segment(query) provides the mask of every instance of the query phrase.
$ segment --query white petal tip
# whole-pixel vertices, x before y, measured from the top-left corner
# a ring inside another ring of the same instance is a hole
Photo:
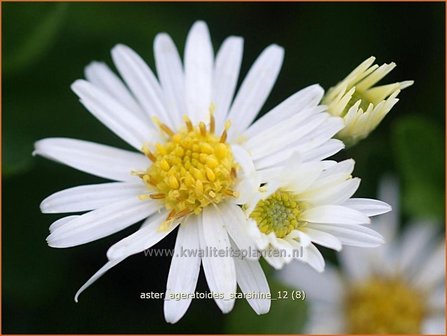
[[[227,314],[231,312],[234,306],[234,300],[227,300],[223,301],[223,300],[217,303],[218,305],[223,314]]]
[[[163,32],[156,34],[154,41],[154,45],[158,45],[168,43],[172,42],[170,37],[167,33]]]
[[[127,48],[124,44],[119,43],[117,44],[112,48],[112,53],[113,51],[114,50],[118,50],[122,49]]]
[[[266,51],[278,53],[278,55],[282,58],[284,55],[284,48],[276,44],[272,44],[266,48]]]
[[[242,37],[238,36],[230,36],[226,39],[225,43],[226,41],[227,43],[231,41],[232,43],[236,43],[240,45],[243,45],[244,39]]]
[[[60,247],[56,245],[47,238],[47,240],[46,240],[49,247],[54,248],[58,248]]]
[[[191,30],[200,29],[204,29],[208,30],[208,27],[205,21],[201,20],[196,21],[193,25],[192,24]]]
[[[47,202],[43,201],[43,203],[42,201],[39,207],[41,212],[42,213],[48,213],[47,211],[48,209]]]
[[[66,248],[71,247],[77,245],[67,244],[62,244],[59,240],[59,242],[52,237],[55,231],[53,231],[46,239],[48,246],[52,248]]]
[[[77,79],[72,83],[70,87],[71,87],[72,91],[79,95],[79,90],[83,88],[82,87],[88,83],[86,80],[81,79]]]
[[[304,92],[304,90],[308,91],[312,91],[315,96],[317,96],[321,97],[320,99],[320,101],[324,94],[324,92],[325,92],[323,87],[319,84],[313,84],[303,89]]]
[[[167,323],[174,324],[178,322],[184,316],[187,311],[189,304],[185,305],[181,304],[177,305],[175,302],[168,300],[165,299],[164,306],[163,311],[164,309],[164,314],[165,320]]]
[[[96,61],[91,61],[86,67],[86,69],[94,67],[102,67],[106,64],[104,62]]]
[[[180,320],[182,316],[179,317],[175,316],[166,316],[165,314],[165,320],[166,322],[171,324],[175,324]]]
[[[112,249],[113,245],[107,252],[106,255],[109,261],[114,260],[120,259],[123,255],[124,249],[120,248],[116,249],[117,248]]]
[[[79,297],[81,293],[85,290],[85,285],[81,287],[76,293],[74,297],[74,300],[77,304],[79,301]]]
[[[170,324],[174,324],[178,322],[177,321],[171,320],[169,320],[165,318],[165,321]]]
[[[117,55],[127,51],[129,49],[126,45],[122,44],[117,44],[112,48],[111,53],[113,58],[116,57],[117,57]]]
[[[262,315],[266,314],[270,311],[271,305],[271,301],[269,300],[259,300],[260,302],[254,307],[252,307],[256,314],[258,315]],[[263,304],[262,301],[264,301],[265,304]]]
[[[221,310],[223,314],[227,314],[230,313],[233,307],[231,306],[230,308],[224,307],[226,308],[221,308]]]
[[[349,170],[353,170],[353,169],[355,165],[355,160],[351,158],[344,161],[347,163],[349,163],[349,168],[350,166]]]

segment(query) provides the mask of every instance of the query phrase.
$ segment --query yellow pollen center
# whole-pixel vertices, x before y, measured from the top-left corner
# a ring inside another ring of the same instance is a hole
[[[279,189],[267,198],[258,202],[250,217],[255,220],[261,232],[267,234],[274,232],[278,238],[282,238],[288,235],[293,230],[298,228],[304,223],[300,218],[305,205],[296,198],[298,197],[290,192]]]
[[[351,288],[345,299],[347,329],[347,333],[356,334],[417,334],[421,333],[421,327],[425,312],[424,298],[423,294],[418,291],[413,289],[403,280],[399,278],[390,278],[384,279],[375,277],[365,282]]]
[[[168,140],[163,144],[157,143],[153,152],[149,150],[147,144],[142,150],[153,163],[146,171],[139,174],[150,190],[156,190],[156,192],[148,195],[140,195],[142,199],[148,198],[163,200],[170,213],[167,220],[183,217],[191,213],[199,214],[203,208],[211,204],[217,204],[227,197],[237,196],[236,192],[232,190],[236,177],[237,166],[230,147],[225,141],[229,124],[228,122],[221,136],[215,136],[214,131],[214,118],[212,114],[208,131],[205,123],[201,122],[196,126],[185,116],[186,127],[175,133],[166,125],[159,123],[159,129],[168,136]]]

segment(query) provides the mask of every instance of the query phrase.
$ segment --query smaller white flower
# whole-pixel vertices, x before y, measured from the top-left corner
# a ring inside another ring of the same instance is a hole
[[[244,206],[248,219],[248,229],[265,259],[277,270],[293,259],[298,259],[307,263],[320,272],[324,270],[325,263],[323,257],[313,243],[339,251],[343,245],[374,247],[383,243],[383,236],[363,225],[370,223],[370,217],[390,211],[390,207],[386,203],[370,199],[350,198],[359,187],[360,179],[351,176],[354,166],[354,160],[348,160],[338,163],[331,161],[321,161],[303,162],[296,153],[284,167],[264,170],[259,172],[259,179],[263,185],[258,193]]]
[[[397,97],[401,90],[413,85],[414,81],[406,81],[390,84],[378,86],[373,86],[377,83],[396,67],[396,63],[384,64],[380,66],[374,63],[376,57],[370,57],[353,70],[348,76],[334,87],[329,90],[323,99],[322,103],[328,106],[328,110],[332,115],[343,117],[345,126],[337,135],[338,138],[344,141],[347,146],[352,146],[369,135],[379,124],[392,108],[398,101]]]
[[[444,240],[435,238],[437,231],[432,223],[420,220],[413,223],[403,232],[401,240],[396,238],[398,222],[397,200],[398,192],[394,184],[385,179],[381,188],[381,197],[393,206],[394,211],[373,221],[378,231],[385,237],[387,244],[375,249],[366,249],[346,248],[340,253],[341,273],[331,265],[327,265],[325,274],[316,273],[300,263],[292,263],[279,273],[279,277],[288,285],[305,291],[307,299],[310,303],[310,313],[305,333],[328,334],[339,333],[358,334],[445,334],[445,245]]]

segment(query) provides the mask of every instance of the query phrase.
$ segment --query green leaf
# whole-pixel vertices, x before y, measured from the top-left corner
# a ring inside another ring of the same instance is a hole
[[[445,197],[444,190],[444,164],[445,160],[444,151],[444,136],[440,127],[423,118],[416,116],[408,116],[400,120],[394,129],[393,136],[393,141],[398,170],[402,180],[403,202],[404,210],[408,215],[416,217],[427,217],[435,219],[442,219],[444,212]]]
[[[291,298],[292,294],[292,289],[286,287],[278,282],[269,280],[269,283],[272,297],[271,308],[269,313],[260,316],[255,313],[246,300],[241,299],[236,301],[235,308],[228,317],[225,333],[237,333],[266,334],[297,333],[302,332],[307,312],[305,302]],[[287,293],[288,297],[284,299],[284,293]]]
[[[9,4],[4,7],[4,43],[5,51],[3,69],[4,73],[7,74],[22,70],[35,63],[45,55],[47,51],[55,41],[63,23],[67,10],[68,3],[44,4]]]

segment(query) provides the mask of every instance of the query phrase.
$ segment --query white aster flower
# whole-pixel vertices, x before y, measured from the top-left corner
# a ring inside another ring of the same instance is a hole
[[[325,263],[323,257],[314,244],[322,245],[340,252],[342,245],[366,247],[375,247],[383,243],[382,236],[364,225],[370,223],[370,217],[392,210],[386,203],[371,199],[351,198],[360,185],[360,179],[351,176],[354,166],[354,160],[348,160],[338,163],[331,161],[324,161],[302,162],[298,155],[289,159],[284,167],[268,169],[260,172],[260,179],[263,184],[260,192],[245,206],[248,222],[249,232],[266,259],[272,266],[278,269],[282,267],[293,259],[298,259],[309,264],[319,272],[324,270]]]
[[[337,135],[338,138],[344,141],[347,146],[352,146],[369,135],[379,124],[392,108],[398,101],[397,97],[400,91],[412,85],[414,81],[406,81],[374,87],[374,85],[386,76],[397,65],[394,63],[380,65],[374,64],[375,57],[370,57],[353,70],[345,79],[329,90],[323,99],[322,103],[327,105],[329,113],[343,118],[345,126]]]
[[[255,61],[234,98],[242,56],[243,41],[239,36],[225,39],[215,58],[207,26],[202,22],[196,22],[187,36],[183,65],[174,43],[167,34],[161,33],[155,38],[154,49],[158,79],[142,59],[128,47],[119,44],[112,51],[112,58],[124,82],[103,63],[94,62],[86,68],[86,80],[78,80],[71,86],[83,105],[106,126],[138,151],[138,153],[80,140],[61,138],[48,138],[35,143],[35,153],[77,169],[115,182],[74,187],[53,194],[42,202],[41,209],[44,213],[88,212],[62,218],[51,225],[47,241],[51,247],[62,248],[84,244],[112,234],[145,219],[141,229],[113,245],[107,252],[108,262],[77,292],[76,297],[104,273],[128,257],[151,247],[179,226],[175,248],[167,283],[167,293],[194,293],[201,262],[210,290],[224,296],[214,299],[224,314],[232,310],[237,283],[243,292],[269,292],[267,281],[257,260],[241,260],[230,257],[190,256],[186,258],[177,255],[178,249],[227,250],[234,242],[238,248],[249,250],[254,243],[242,229],[245,218],[239,204],[250,198],[251,191],[258,188],[255,171],[280,164],[295,150],[300,150],[305,160],[324,159],[343,148],[342,142],[331,137],[342,128],[342,119],[330,116],[318,104],[324,94],[320,86],[314,85],[296,93],[252,124],[270,92],[277,77],[283,60],[283,49],[275,44],[267,47]],[[183,316],[191,302],[190,297],[179,301],[165,301],[165,317],[168,322],[176,322]],[[259,315],[269,310],[270,301],[261,299],[248,301]]]
[[[397,209],[398,192],[395,184],[385,180],[382,184],[381,190],[382,198],[392,204],[394,211],[377,219],[374,224],[386,239],[387,243],[379,248],[370,250],[353,248],[347,248],[340,252],[341,271],[337,271],[335,267],[328,265],[324,274],[318,274],[298,263],[292,263],[281,271],[280,278],[292,287],[303,289],[310,304],[310,314],[306,332],[320,334],[346,333],[351,334],[445,334],[445,247],[444,238],[437,238],[436,226],[429,221],[419,220],[412,222],[402,233],[401,238],[397,237],[398,221],[399,213]]]

